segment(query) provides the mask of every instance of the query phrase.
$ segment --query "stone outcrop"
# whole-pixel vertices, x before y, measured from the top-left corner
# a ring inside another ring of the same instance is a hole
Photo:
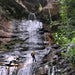
[[[0,44],[7,44],[8,41],[10,41],[12,32],[12,22],[10,21],[11,22],[7,22],[7,21],[3,19],[4,20],[0,21]]]
[[[50,75],[54,74],[59,75],[75,75],[75,69],[74,64],[72,68],[72,64],[69,62],[68,58],[64,57],[61,53],[65,53],[67,51],[65,49],[61,49],[58,45],[56,46],[57,48],[56,50],[55,46],[56,45],[52,46],[51,50],[49,54],[44,57],[46,58],[44,58],[42,63],[40,67],[39,66],[37,73],[36,71],[36,75],[39,75],[37,74],[42,75],[48,75],[46,74],[50,73]],[[45,66],[47,65],[48,70],[45,71]],[[40,70],[41,67],[41,72]]]
[[[45,41],[49,41],[51,46],[53,43],[54,45],[54,42],[51,37],[50,33],[46,32],[45,34],[44,32]]]

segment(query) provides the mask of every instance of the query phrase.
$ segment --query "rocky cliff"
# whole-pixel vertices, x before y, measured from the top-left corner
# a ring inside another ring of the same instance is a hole
[[[48,23],[49,22],[50,24],[49,19],[49,14],[48,10],[50,6],[51,12],[51,14],[54,15],[59,16],[57,15],[59,10],[58,2],[57,4],[56,0],[50,0],[49,4],[47,1],[48,0],[0,0],[0,51],[2,47],[4,49],[5,46],[1,46],[4,45],[6,45],[9,40],[10,42],[13,28],[12,21],[9,21],[14,18],[19,19],[23,19],[23,18],[25,19],[26,18],[27,20],[29,12],[34,12],[38,17],[39,15],[39,17],[42,22]],[[65,49],[63,50],[60,49],[60,46],[59,46],[54,45],[53,47],[54,42],[50,39],[50,34],[46,32],[50,31],[49,28],[49,26],[44,24],[45,32],[46,35],[48,35],[44,38],[48,41],[51,42],[52,46],[51,49],[49,45],[49,48],[46,49],[50,49],[50,53],[44,57],[46,58],[43,59],[43,61],[40,66],[40,67],[37,68],[37,70],[36,75],[47,75],[47,74],[50,68],[51,75],[55,73],[58,75],[75,75],[75,70],[74,72],[75,67],[74,69],[71,64],[68,60],[67,58],[66,58],[62,55],[60,54],[63,52],[65,53],[66,52]],[[39,3],[41,4],[43,8],[42,13],[38,14],[36,13],[38,13]],[[54,18],[55,20],[55,17]]]
[[[51,10],[51,14],[55,14],[53,15],[58,14],[59,8],[58,2],[56,2],[56,0],[54,2],[51,0],[50,1],[50,2],[46,0],[0,0],[0,9],[4,10],[2,11],[0,11],[1,14],[0,15],[5,15],[6,17],[17,18],[18,19],[27,18],[29,12],[32,12],[36,14],[38,13],[38,9],[39,9],[41,3],[41,5],[43,10],[42,10],[45,16],[46,13],[48,15],[49,14],[48,11],[49,7]],[[39,16],[39,15],[38,14],[38,16]]]
[[[58,7],[56,0],[54,2],[51,0],[50,1],[49,3],[47,0],[0,0],[0,44],[6,44],[7,42],[8,41],[9,41],[11,36],[12,30],[12,24],[8,21],[14,18],[19,19],[23,19],[24,18],[25,19],[26,18],[27,20],[29,12],[33,12],[38,16],[36,17],[41,19],[39,20],[45,23],[48,23],[49,20],[48,21],[45,19],[49,19],[49,18],[48,13],[49,15],[48,11],[49,7],[50,4],[51,12],[53,14],[57,14],[59,10]],[[42,11],[43,12],[38,14],[38,12],[39,4],[41,4],[43,9]],[[56,4],[53,4],[54,3]]]
[[[11,22],[7,22],[7,21],[3,19],[3,20],[0,21],[0,44],[7,44],[8,41],[10,41],[12,32],[12,22],[10,21]]]
[[[69,60],[68,61],[68,57],[67,59],[64,55],[60,54],[63,53],[61,52],[66,53],[66,49],[60,49],[62,48],[58,45],[55,44],[50,47],[52,48],[48,47],[47,49],[50,50],[49,54],[45,56],[42,63],[41,63],[40,67],[37,68],[36,75],[75,75],[75,65],[71,64]]]

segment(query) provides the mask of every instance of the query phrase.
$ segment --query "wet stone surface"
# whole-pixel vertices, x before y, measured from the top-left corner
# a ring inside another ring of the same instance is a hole
[[[67,57],[66,59],[62,54],[61,56],[62,50],[60,48],[56,49],[53,49],[53,46],[50,50],[49,54],[48,55],[44,57],[43,62],[39,68],[37,68],[37,70],[36,75],[39,75],[37,74],[42,75],[42,74],[45,75],[49,75],[47,74],[52,75],[75,75],[75,68],[73,67],[72,66]],[[49,68],[45,73],[45,66],[48,65],[49,67]],[[40,67],[42,72],[41,74],[40,69]],[[63,51],[65,52],[65,48]]]

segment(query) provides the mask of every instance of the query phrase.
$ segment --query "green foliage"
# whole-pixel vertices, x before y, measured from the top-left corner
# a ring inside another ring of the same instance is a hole
[[[67,5],[65,3],[66,0],[60,0],[60,13],[59,11],[61,18],[62,16],[62,21],[65,22],[66,22],[67,18]]]
[[[60,53],[63,55],[65,55],[65,53]]]
[[[74,19],[70,18],[70,19],[67,20],[69,21],[65,21],[67,22],[60,24],[62,25],[57,28],[61,30],[60,31],[63,35],[69,39],[72,39],[75,35],[75,25],[74,27],[75,23],[75,21],[74,23],[75,17]]]
[[[72,39],[72,43],[75,44],[75,37],[73,38]]]
[[[71,62],[71,63],[75,64],[75,46],[72,50],[72,48],[69,49],[69,54],[68,52],[69,59]]]
[[[75,0],[61,0],[59,1],[60,5],[60,16],[62,17],[62,21],[65,22],[69,19],[68,18],[74,17],[75,15]]]
[[[60,13],[59,11],[61,18],[62,16],[62,21],[61,25],[57,28],[61,30],[60,31],[56,33],[53,34],[53,36],[55,40],[55,41],[57,44],[61,44],[62,48],[65,48],[67,52],[65,53],[60,53],[63,55],[67,57],[71,63],[75,64],[75,0],[61,0],[59,1],[60,5]]]
[[[69,21],[64,24],[60,26],[59,25],[60,33],[58,32],[59,33],[54,33],[53,36],[55,40],[55,41],[57,44],[61,44],[62,48],[64,48],[62,47],[66,48],[67,53],[60,53],[63,55],[67,57],[72,64],[75,64],[75,29],[74,22],[69,19]],[[70,25],[71,24],[73,25]]]
[[[71,40],[66,37],[61,33],[53,33],[52,35],[56,43],[56,44],[60,44],[62,47],[62,48],[66,49],[67,53],[60,53],[63,55],[67,57],[72,64],[75,64],[75,37],[71,38],[73,39]]]
[[[49,24],[52,25],[58,25],[60,23],[56,21],[53,21]]]
[[[63,22],[61,26],[59,27],[60,31],[63,35],[65,37],[69,40],[71,40],[68,42],[69,46],[68,44],[66,51],[67,49],[67,53],[62,53],[62,55],[66,55],[64,56],[68,57],[69,61],[74,64],[75,64],[75,0],[60,0],[60,15],[62,18],[62,22]],[[64,46],[66,46],[65,44]]]
[[[72,39],[71,44],[68,48],[68,55],[69,59],[72,64],[75,64],[75,37],[73,38]]]
[[[53,33],[52,35],[56,43],[57,44],[61,44],[63,46],[68,43],[69,43],[70,40],[68,38],[64,37],[62,33]]]

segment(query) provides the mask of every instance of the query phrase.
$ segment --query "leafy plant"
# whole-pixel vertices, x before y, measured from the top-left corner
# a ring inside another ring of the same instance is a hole
[[[60,15],[61,19],[62,17],[61,21],[62,19],[61,23],[62,22],[60,26],[57,28],[61,30],[60,31],[52,34],[53,37],[56,43],[56,44],[60,44],[62,47],[63,49],[63,47],[66,48],[66,53],[61,53],[61,54],[66,56],[72,64],[75,64],[75,0],[59,0],[60,8],[60,13],[59,11]]]
[[[52,35],[56,43],[57,44],[61,44],[62,46],[69,42],[68,38],[65,37],[65,35],[64,37],[62,33],[53,33]]]
[[[70,46],[67,48],[68,54],[69,59],[71,63],[75,64],[75,37],[73,38],[72,39]]]
[[[56,21],[53,21],[49,24],[52,25],[58,25],[60,23]]]
[[[73,39],[71,40],[67,38],[61,33],[53,33],[52,35],[56,43],[57,44],[61,44],[62,48],[65,48],[66,49],[66,53],[60,53],[63,55],[67,57],[71,63],[75,64],[75,37],[71,38]]]

